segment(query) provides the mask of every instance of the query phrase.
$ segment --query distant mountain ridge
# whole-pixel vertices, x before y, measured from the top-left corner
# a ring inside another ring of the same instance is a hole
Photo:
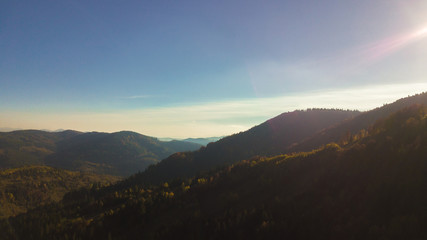
[[[210,143],[215,142],[223,138],[224,137],[210,137],[208,138],[187,138],[182,141],[184,141],[191,142],[203,145],[205,146]]]
[[[370,126],[376,121],[387,117],[394,112],[414,104],[427,104],[427,93],[422,93],[402,99],[367,112],[320,109],[314,109],[284,113],[244,132],[226,137],[199,150],[194,152],[177,153],[155,165],[150,167],[144,172],[137,175],[141,182],[152,183],[156,184],[176,178],[189,177],[201,172],[210,170],[216,167],[227,165],[256,156],[270,156],[294,152],[308,151],[331,142],[338,142]]]
[[[11,168],[32,165],[43,165],[45,157],[53,153],[57,150],[57,142],[72,138],[82,133],[80,132],[69,130],[61,132],[48,132],[37,130],[20,130],[10,132],[0,133],[0,168]]]
[[[85,133],[69,130],[61,132],[47,132],[35,130],[23,130],[5,133],[0,133],[0,168],[8,168],[32,165],[45,165],[62,168],[70,170],[76,170],[96,173],[101,174],[109,174],[121,176],[129,175],[143,170],[148,166],[159,161],[176,152],[195,150],[199,149],[201,145],[193,143],[178,141],[164,142],[160,141],[156,138],[142,135],[134,132],[126,131],[111,133],[103,133],[95,132]]]
[[[362,129],[366,130],[378,120],[389,117],[389,115],[402,109],[417,104],[422,104],[427,105],[427,92],[426,92],[400,99],[392,103],[383,105],[383,106],[363,113],[359,115],[335,125],[329,127],[321,131],[298,143],[292,145],[286,152],[292,152],[309,151],[324,144],[331,142],[335,142],[346,141]]]
[[[38,208],[21,215],[0,221],[0,230],[5,239],[55,239],[254,239],[427,239],[425,224],[427,220],[427,192],[425,191],[427,178],[427,105],[413,104],[378,120],[369,127],[369,132],[344,144],[330,143],[310,151],[267,157],[260,156],[247,159],[207,173],[154,185],[145,185],[136,177],[129,178],[127,185],[122,182],[108,187],[75,191],[65,195],[61,202]]]
[[[229,164],[253,157],[257,155],[264,155],[269,156],[284,153],[291,145],[308,137],[323,129],[349,118],[359,115],[358,111],[323,109],[310,109],[305,111],[297,111],[284,113],[246,131],[223,138],[216,142],[209,144],[205,147],[193,152],[177,153],[163,160],[159,163],[150,167],[144,172],[137,176],[144,182],[157,183],[170,180],[176,177],[186,177],[191,176],[201,171],[207,171],[215,167]]]
[[[179,140],[177,141],[182,141],[196,143],[205,146],[210,143],[213,142],[215,142],[223,138],[224,136],[220,137],[216,137],[200,138],[188,138],[184,139],[166,138],[159,138],[159,140],[167,142],[174,141]]]
[[[23,130],[19,128],[14,128],[4,127],[0,127],[0,132],[10,132],[12,131]]]

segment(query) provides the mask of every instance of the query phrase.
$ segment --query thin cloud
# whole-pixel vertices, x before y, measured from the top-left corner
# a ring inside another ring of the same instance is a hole
[[[121,99],[143,99],[155,97],[152,95],[135,95],[131,96],[121,97]]]
[[[400,98],[427,90],[427,83],[410,83],[406,84],[396,84],[369,86],[354,88],[316,91],[278,97],[245,99],[230,101],[204,103],[182,106],[148,108],[132,110],[113,110],[109,112],[83,113],[82,112],[61,114],[53,113],[37,113],[11,112],[0,117],[6,126],[15,128],[52,129],[73,129],[83,131],[98,131],[111,132],[123,130],[132,130],[147,135],[159,137],[172,137],[176,138],[197,137],[222,136],[231,134],[246,130],[253,126],[282,113],[298,109],[317,108],[333,108],[367,110],[381,106],[386,103],[390,103]]]
[[[396,60],[395,54],[402,51],[418,42],[427,40],[427,28],[425,25],[415,29],[365,44],[342,50],[322,56],[313,56],[301,59],[280,59],[256,61],[247,63],[247,70],[254,92],[259,96],[266,96],[280,92],[288,91],[297,91],[300,89],[317,89],[327,85],[331,85],[341,87],[347,86],[355,83],[364,84],[375,81],[376,83],[396,80],[400,80],[401,77],[394,78],[393,75],[400,72],[404,72],[408,75],[407,78],[412,78],[426,75],[415,74],[418,71],[408,72],[408,66],[418,66],[419,71],[423,71],[423,64],[427,59],[422,55],[416,58],[412,58],[411,62],[397,65],[395,69],[391,69],[386,65],[382,65],[387,59]],[[372,79],[373,75],[377,76],[382,75],[390,76]]]

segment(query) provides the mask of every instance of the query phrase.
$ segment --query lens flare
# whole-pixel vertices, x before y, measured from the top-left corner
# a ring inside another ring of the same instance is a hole
[[[427,34],[427,27],[423,28],[421,30],[417,31],[416,35],[418,36],[422,36]]]
[[[381,59],[409,45],[426,37],[427,35],[427,26],[416,31],[396,36],[380,41],[369,46],[369,47],[365,48],[365,52],[368,57],[366,58],[372,61],[376,61]]]

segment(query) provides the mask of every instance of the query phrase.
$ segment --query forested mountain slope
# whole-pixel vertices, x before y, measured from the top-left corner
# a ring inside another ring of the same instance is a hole
[[[273,157],[255,157],[204,175],[151,187],[145,186],[133,178],[133,184],[125,188],[120,184],[101,189],[82,190],[68,194],[60,203],[43,207],[0,223],[1,231],[5,239],[136,239],[341,239],[427,239],[427,195],[426,190],[427,180],[427,106],[415,105],[397,112],[373,125],[368,133],[362,131],[351,141],[342,146],[332,143],[313,151]]]
[[[111,174],[121,176],[126,176],[143,170],[149,165],[157,162],[176,152],[195,150],[199,149],[201,145],[193,143],[181,141],[162,142],[155,138],[146,136],[133,132],[126,131],[113,133],[101,133],[97,132],[83,133],[74,131],[52,132],[47,132],[35,130],[25,130],[5,133],[0,133],[0,169],[37,165],[47,165],[72,170],[76,170],[104,174]]]
[[[358,115],[361,112],[353,111],[334,110],[324,109],[310,109],[312,110],[290,112],[282,114],[246,131],[223,138],[216,142],[208,144],[206,147],[194,152],[185,152],[174,154],[161,162],[149,168],[143,173],[139,174],[137,177],[146,182],[158,183],[162,181],[167,181],[176,177],[181,177],[192,176],[198,172],[210,170],[212,168],[232,163],[258,155],[275,155],[283,153],[293,144],[306,138],[325,128],[338,123],[344,120]]]
[[[19,167],[29,165],[40,165],[44,163],[44,158],[50,154],[54,153],[56,151],[58,142],[71,138],[82,133],[74,131],[52,132],[48,132],[36,130],[21,130],[17,131],[0,133],[0,168],[8,168]]]
[[[363,113],[351,119],[349,119],[315,134],[297,144],[290,147],[286,152],[292,152],[307,151],[320,146],[329,142],[334,142],[347,141],[352,138],[352,136],[363,129],[366,129],[380,119],[388,117],[391,114],[403,108],[416,104],[427,104],[427,92],[419,94],[405,98],[400,99],[394,102]]]
[[[180,151],[198,150],[202,145],[193,143],[178,141],[164,142],[160,141],[156,138],[146,136],[133,132],[123,131],[109,134],[107,133],[99,133],[95,132],[82,134],[70,139],[58,143],[58,150],[46,158],[46,165],[73,170],[127,176],[138,171],[142,171],[151,164],[156,163],[174,153]]]
[[[172,155],[160,163],[150,167],[143,173],[136,175],[140,180],[147,183],[157,183],[178,177],[193,176],[197,173],[259,155],[264,156],[269,156],[286,153],[305,151],[320,147],[330,142],[347,142],[358,132],[367,128],[378,120],[386,117],[402,108],[417,104],[427,104],[427,92],[401,99],[373,110],[361,113],[359,112],[318,109],[285,113],[274,118],[247,131],[224,138],[197,151],[180,153]]]
[[[4,170],[0,172],[0,218],[4,218],[25,212],[29,209],[61,200],[65,193],[84,187],[89,188],[95,184],[106,185],[117,182],[119,178],[114,176],[90,174],[57,169],[45,166],[31,166]]]

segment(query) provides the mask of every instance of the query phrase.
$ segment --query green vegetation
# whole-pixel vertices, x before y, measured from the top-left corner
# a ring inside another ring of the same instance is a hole
[[[360,130],[366,129],[377,121],[377,120],[385,118],[397,111],[406,107],[408,107],[414,104],[427,104],[427,92],[398,100],[396,102],[389,104],[383,106],[361,114],[355,117],[334,126],[331,126],[290,147],[286,152],[292,152],[309,151],[322,145],[332,141],[336,142],[345,141],[351,135],[357,134]]]
[[[104,186],[119,181],[118,177],[103,175],[99,175],[69,171],[43,166],[31,166],[4,170],[0,172],[0,218],[4,218],[26,212],[29,209],[46,204],[60,201],[67,192],[78,189],[82,187],[91,187],[95,184]]]
[[[207,171],[215,167],[224,166],[246,159],[259,155],[262,156],[273,156],[279,154],[286,153],[287,149],[295,143],[300,141],[331,125],[337,124],[344,120],[358,115],[361,112],[353,111],[336,110],[326,109],[310,109],[305,111],[296,111],[282,114],[259,125],[247,131],[223,138],[217,142],[211,143],[197,151],[174,154],[155,165],[151,166],[144,172],[136,176],[141,182],[159,183],[165,181],[169,181],[177,177],[190,177],[200,172]]]
[[[56,151],[57,143],[73,137],[82,133],[74,131],[52,132],[48,132],[33,130],[24,130],[20,131],[16,131],[12,132],[0,133],[0,168],[11,168],[32,165],[42,165],[45,157]]]
[[[156,138],[146,136],[132,132],[124,131],[110,134],[104,133],[84,133],[69,140],[58,143],[58,151],[46,158],[46,163],[51,166],[68,169],[103,174],[109,174],[121,176],[128,176],[138,171],[142,171],[150,165],[156,163],[174,153],[179,151],[198,150],[202,145],[179,141],[164,142],[160,141]]]
[[[154,184],[180,177],[190,177],[196,174],[208,171],[215,167],[224,166],[257,156],[271,156],[288,153],[309,151],[331,142],[343,143],[348,140],[349,136],[353,136],[368,128],[378,120],[382,119],[403,108],[416,104],[427,104],[427,92],[402,99],[395,102],[364,113],[350,111],[323,109],[310,109],[306,111],[296,111],[282,114],[245,132],[226,137],[199,150],[194,152],[178,153],[171,156],[136,176],[142,182],[149,182]]]
[[[254,157],[201,175],[150,185],[143,182],[136,176],[112,186],[83,189],[66,194],[62,201],[44,206],[1,222],[1,231],[5,239],[237,239],[426,239],[427,207],[426,185],[427,181],[427,106],[415,105],[397,112],[350,136],[339,143],[329,143],[313,151],[267,157]]]
[[[16,131],[8,133],[0,133],[0,169],[37,165],[46,165],[71,170],[89,172],[100,174],[108,174],[120,176],[128,176],[139,171],[143,170],[147,167],[176,152],[194,150],[200,149],[201,145],[180,141],[162,142],[157,139],[132,132],[119,132],[110,134],[93,132],[91,133],[83,133],[72,131],[67,131],[55,133],[32,130]]]

